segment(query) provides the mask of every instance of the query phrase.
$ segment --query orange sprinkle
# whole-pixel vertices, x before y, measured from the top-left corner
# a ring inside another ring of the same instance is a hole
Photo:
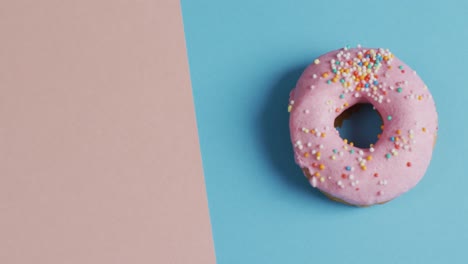
[[[319,167],[320,170],[324,170],[325,169],[325,165],[324,164],[320,164]]]
[[[323,133],[322,131],[321,136],[323,138],[327,137],[326,136],[326,133]]]
[[[368,155],[366,159],[369,161],[373,160],[372,159],[372,156],[370,154],[369,157]]]
[[[401,130],[399,129],[395,131],[397,132],[396,133],[399,135],[401,135]]]
[[[365,171],[366,169],[367,171],[367,168],[364,164],[363,166],[362,164],[361,169]]]
[[[381,127],[381,130],[384,130],[384,125],[381,125],[380,129]]]
[[[317,152],[316,155],[318,157],[322,156],[321,155],[321,152]]]
[[[378,134],[377,137],[379,140],[381,138],[381,134]]]
[[[354,143],[352,142],[349,143],[350,146],[354,146]]]
[[[314,175],[316,177],[320,177],[320,173],[319,172],[315,172]]]
[[[309,157],[309,153],[307,152],[305,152],[304,155],[304,157],[307,157],[305,158]]]
[[[426,132],[427,130],[424,126],[422,129],[423,132]]]
[[[328,73],[326,72],[325,71],[322,75],[323,78],[327,78],[328,77]]]
[[[422,101],[421,100],[423,99],[421,95],[419,95],[418,98],[418,100]]]

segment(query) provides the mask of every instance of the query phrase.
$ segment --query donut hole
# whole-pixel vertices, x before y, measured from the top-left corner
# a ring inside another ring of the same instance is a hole
[[[354,146],[364,149],[369,148],[371,144],[375,144],[378,140],[378,136],[382,131],[381,129],[383,121],[379,112],[375,110],[372,104],[366,103],[360,103],[355,105],[354,105],[344,111],[335,119],[334,124],[335,127],[339,132],[340,137],[354,143]]]

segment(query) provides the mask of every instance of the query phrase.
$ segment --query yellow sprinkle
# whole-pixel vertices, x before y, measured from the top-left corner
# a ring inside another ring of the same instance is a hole
[[[344,104],[344,107],[348,107],[349,105],[346,101]]]
[[[321,182],[324,182],[325,180],[324,176],[323,178],[322,176],[320,179]]]
[[[321,155],[321,152],[317,152],[316,155],[318,157],[322,156]]]
[[[319,59],[315,59],[314,62],[314,64],[319,64],[320,62],[320,60]]]
[[[324,164],[320,164],[319,167],[320,170],[324,170],[325,169],[325,165]]]
[[[336,158],[333,154],[331,157],[332,160],[336,160]]]
[[[370,154],[369,157],[368,155],[366,159],[369,161],[373,160],[372,159],[372,156]]]
[[[419,95],[418,98],[418,100],[422,101],[421,100],[423,99],[421,95]]]
[[[422,130],[424,132],[426,132],[427,131],[425,127],[423,127]]]
[[[291,112],[292,108],[292,105],[288,105],[288,112]]]
[[[326,133],[321,133],[321,137],[324,138],[326,137]]]
[[[367,168],[364,164],[363,166],[361,166],[362,171],[363,170],[367,170]]]
[[[349,140],[345,139],[342,141],[346,144],[349,142],[347,141]]]
[[[355,145],[353,144],[355,143],[351,142],[349,144],[351,147]]]

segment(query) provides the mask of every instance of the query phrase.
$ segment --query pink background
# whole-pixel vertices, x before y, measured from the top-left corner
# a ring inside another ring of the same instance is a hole
[[[45,0],[41,1],[3,0],[0,6],[0,263],[10,264],[21,263],[208,263],[215,262],[201,165],[180,10],[178,1],[162,0],[117,1],[95,0],[79,1]]]

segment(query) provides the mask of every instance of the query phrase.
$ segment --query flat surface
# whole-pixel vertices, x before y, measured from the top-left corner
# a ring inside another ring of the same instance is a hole
[[[257,0],[231,1],[202,0],[198,1],[182,0],[183,13],[202,154],[218,264],[243,263],[381,263],[467,263],[466,248],[468,240],[468,199],[466,195],[468,180],[466,171],[468,142],[468,127],[465,116],[468,94],[465,65],[468,60],[468,1],[425,1],[423,5],[417,1],[262,1]],[[416,70],[426,83],[434,96],[440,117],[439,136],[432,162],[422,182],[410,192],[385,205],[362,209],[350,207],[331,202],[308,185],[300,170],[294,163],[289,138],[287,106],[288,95],[304,67],[317,56],[327,51],[360,43],[365,46],[390,48],[396,55]]]
[[[201,263],[215,263],[196,129],[179,2],[175,1],[123,1],[2,0],[0,7],[0,264],[38,264]]]

